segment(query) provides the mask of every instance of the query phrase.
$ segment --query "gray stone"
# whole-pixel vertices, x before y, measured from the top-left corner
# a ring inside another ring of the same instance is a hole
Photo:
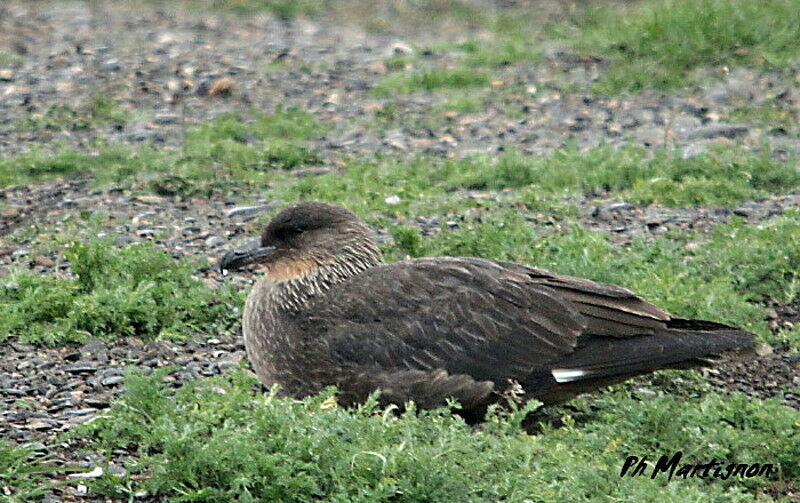
[[[97,372],[98,366],[91,362],[80,362],[64,367],[64,371],[70,373],[74,374],[89,373]]]
[[[749,127],[740,125],[722,124],[714,124],[716,125],[707,126],[686,131],[683,135],[684,138],[688,140],[703,139],[710,139],[722,137],[732,139],[744,136],[749,132]]]
[[[104,386],[115,386],[123,382],[124,382],[124,377],[120,376],[111,376],[104,379],[102,379],[101,384]]]
[[[205,241],[205,245],[208,247],[216,247],[221,245],[225,243],[225,240],[218,236],[213,235],[208,237]]]

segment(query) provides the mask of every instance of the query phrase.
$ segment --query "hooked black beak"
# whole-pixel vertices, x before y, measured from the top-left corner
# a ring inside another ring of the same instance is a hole
[[[251,247],[246,249],[229,251],[222,257],[219,263],[219,268],[221,272],[228,270],[234,270],[239,269],[247,265],[261,262],[271,256],[275,252],[276,248],[271,246],[269,247],[261,247],[257,242]]]

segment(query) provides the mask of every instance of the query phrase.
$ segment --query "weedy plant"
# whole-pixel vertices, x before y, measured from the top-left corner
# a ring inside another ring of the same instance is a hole
[[[135,148],[120,144],[98,144],[93,154],[66,147],[34,148],[28,153],[0,159],[0,186],[14,185],[62,177],[93,175],[100,184],[136,184],[157,193],[166,195],[203,196],[256,186],[264,187],[276,176],[275,171],[287,170],[321,162],[319,155],[305,144],[306,140],[327,130],[327,126],[315,120],[312,115],[293,108],[279,108],[269,114],[253,112],[250,117],[240,114],[227,114],[187,130],[183,151],[170,151],[148,146]]]
[[[678,152],[658,151],[651,153],[639,148],[600,147],[583,151],[568,147],[548,156],[527,156],[511,150],[495,158],[478,156],[457,160],[422,157],[405,161],[389,158],[352,160],[345,172],[285,183],[276,183],[275,190],[287,199],[324,199],[358,209],[366,206],[384,211],[399,212],[407,210],[412,201],[440,201],[446,194],[459,189],[482,190],[515,189],[541,199],[588,193],[596,189],[617,193],[619,197],[638,203],[658,203],[670,206],[687,207],[700,205],[731,206],[753,198],[787,191],[800,186],[800,171],[796,160],[784,161],[774,159],[767,153],[755,153],[740,149],[716,150],[685,159]],[[396,195],[402,200],[391,208],[383,202],[388,195]]]
[[[0,309],[5,313],[0,319],[0,340],[12,336],[22,341],[52,344],[83,340],[90,336],[99,337],[133,335],[146,339],[181,336],[230,329],[238,324],[238,311],[243,301],[242,294],[229,287],[209,288],[201,280],[191,277],[200,264],[177,260],[147,243],[128,245],[117,249],[109,240],[96,239],[74,243],[63,253],[69,262],[74,279],[37,275],[24,270],[16,270],[9,275],[0,289]]]
[[[797,31],[800,24],[800,0],[772,0],[768,2],[741,2],[734,0],[654,0],[629,7],[609,6],[587,10],[578,23],[574,38],[577,47],[609,61],[610,65],[596,86],[597,90],[610,94],[653,87],[663,89],[681,87],[694,82],[694,71],[708,66],[720,73],[729,66],[742,65],[766,68],[782,68],[797,61],[797,53],[794,49]]]
[[[36,452],[32,447],[8,444],[5,440],[0,440],[0,500],[9,503],[19,503],[39,499],[54,488],[63,484],[52,481],[47,475],[64,469],[53,464],[41,453]]]
[[[420,91],[433,91],[441,89],[459,89],[481,87],[488,85],[490,81],[489,74],[466,68],[457,67],[452,69],[435,68],[424,70],[409,70],[393,73],[384,78],[372,91],[375,96],[389,96],[393,94],[405,94]]]
[[[12,124],[12,129],[23,130],[55,130],[72,131],[111,126],[121,126],[128,122],[132,115],[130,111],[123,107],[116,101],[105,98],[95,98],[84,104],[77,107],[67,104],[56,104],[49,107],[41,114],[27,116]]]
[[[254,377],[241,371],[188,384],[175,391],[161,383],[166,370],[147,377],[131,373],[126,380],[127,393],[106,414],[74,433],[102,452],[125,448],[131,455],[129,479],[107,476],[93,484],[93,489],[113,497],[128,497],[142,489],[152,495],[195,501],[399,501],[412,502],[499,501],[594,501],[598,493],[619,501],[751,501],[753,494],[768,490],[772,481],[761,479],[717,481],[710,484],[698,479],[665,481],[641,477],[619,481],[619,469],[627,454],[670,453],[685,449],[687,458],[700,461],[712,456],[738,462],[768,462],[776,464],[777,480],[791,483],[800,477],[800,467],[793,447],[800,440],[795,412],[772,401],[757,402],[740,395],[684,398],[667,396],[631,401],[626,391],[606,394],[590,408],[584,402],[575,404],[583,422],[578,426],[570,416],[563,416],[567,426],[557,429],[546,426],[539,436],[527,436],[520,428],[520,421],[534,406],[509,411],[493,408],[486,423],[474,431],[449,409],[429,411],[380,409],[373,400],[353,410],[336,407],[332,391],[301,401],[258,394]]]

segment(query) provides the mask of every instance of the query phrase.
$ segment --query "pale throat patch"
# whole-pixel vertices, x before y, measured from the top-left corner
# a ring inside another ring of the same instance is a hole
[[[263,280],[275,283],[290,280],[307,276],[318,273],[319,267],[313,259],[281,259],[267,264],[263,264],[254,270],[258,273],[263,274]]]

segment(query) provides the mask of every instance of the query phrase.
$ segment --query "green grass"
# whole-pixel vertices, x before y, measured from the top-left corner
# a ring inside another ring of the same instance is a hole
[[[289,201],[308,199],[335,201],[362,214],[377,212],[392,215],[403,215],[426,208],[446,211],[448,204],[447,190],[459,187],[459,181],[462,171],[473,169],[471,165],[458,161],[424,158],[402,161],[392,158],[377,158],[369,160],[351,162],[344,174],[332,174],[275,184],[275,192],[283,199]],[[390,205],[384,201],[391,196],[400,197],[398,204]]]
[[[83,175],[94,175],[101,184],[135,183],[150,191],[166,195],[202,196],[256,186],[263,189],[275,176],[275,171],[322,163],[320,156],[306,145],[306,140],[327,131],[327,126],[316,121],[312,115],[295,109],[279,109],[270,114],[253,113],[246,117],[241,114],[227,114],[192,128],[187,132],[183,149],[179,152],[146,147],[135,148],[120,144],[98,144],[93,154],[65,147],[57,147],[53,150],[35,149],[28,153],[0,159],[0,187],[41,181],[59,177],[73,177]]]
[[[627,454],[654,456],[684,451],[686,461],[700,463],[714,458],[743,463],[775,463],[778,481],[797,482],[800,469],[795,447],[799,441],[798,413],[773,401],[755,401],[741,395],[692,397],[664,396],[631,401],[627,392],[608,393],[593,402],[592,411],[580,400],[581,426],[565,416],[567,426],[535,436],[524,435],[518,424],[525,411],[506,413],[496,410],[477,432],[446,410],[398,415],[390,409],[380,411],[372,402],[350,412],[333,405],[329,393],[299,401],[257,394],[254,378],[242,372],[190,383],[175,392],[161,383],[163,372],[148,377],[132,374],[126,380],[127,393],[97,420],[81,428],[75,436],[89,438],[91,446],[107,453],[118,448],[131,448],[134,455],[127,468],[140,477],[123,479],[107,476],[91,485],[102,494],[126,499],[139,490],[181,501],[355,501],[450,502],[513,501],[563,502],[596,501],[599,494],[612,501],[748,501],[775,482],[759,479],[704,482],[697,479],[665,481],[643,477],[620,480],[619,471]]]
[[[458,48],[465,53],[464,64],[469,67],[499,67],[510,66],[525,62],[536,62],[539,58],[539,52],[532,47],[527,39],[523,36],[503,38],[495,41],[472,40],[459,44]]]
[[[405,201],[444,197],[454,189],[486,190],[517,189],[536,198],[582,194],[601,188],[637,203],[673,206],[732,206],[750,199],[800,188],[800,171],[795,158],[784,161],[772,158],[766,148],[760,153],[738,148],[717,149],[684,160],[678,151],[599,147],[584,151],[569,147],[547,156],[527,156],[511,151],[496,157],[480,156],[457,160],[422,157],[405,161],[394,158],[349,158],[345,172],[298,180],[283,171],[324,163],[319,154],[307,146],[307,139],[324,133],[328,128],[309,115],[293,109],[255,115],[249,119],[229,114],[188,130],[183,150],[173,151],[145,147],[133,148],[121,145],[98,145],[94,154],[63,148],[50,152],[42,149],[0,160],[0,187],[91,173],[100,183],[133,184],[139,188],[166,195],[203,196],[272,187],[277,194],[292,198],[318,198],[350,204],[376,203],[393,194]],[[376,112],[376,120],[388,129],[409,118],[398,117],[398,105],[390,102]],[[446,121],[445,109],[474,110],[474,99],[457,97],[441,106],[441,121]]]
[[[67,104],[59,104],[50,106],[42,113],[29,115],[12,123],[11,127],[16,130],[34,131],[39,130],[64,131],[73,131],[112,126],[121,126],[128,122],[132,115],[130,111],[122,107],[118,102],[104,98],[96,98],[83,105],[77,107]]]
[[[403,70],[412,67],[414,63],[416,63],[419,61],[417,57],[413,55],[399,54],[400,55],[395,55],[383,61],[386,67],[389,71],[394,71]]]
[[[441,31],[470,29],[487,26],[493,17],[487,13],[485,8],[468,0],[422,0],[381,3],[367,0],[342,0],[330,4],[331,9],[325,12],[327,18],[335,18],[344,24],[353,24],[362,26],[369,31],[384,34],[394,34],[406,38],[411,33],[424,33],[428,35]]]
[[[157,172],[168,172],[170,165],[174,164],[175,154],[148,148],[135,149],[122,145],[99,145],[97,153],[93,154],[62,146],[56,146],[51,150],[35,145],[30,152],[10,157],[0,158],[0,187],[40,182],[60,177],[67,178],[85,175],[95,175],[100,181],[116,183]]]
[[[466,95],[455,95],[450,97],[442,103],[434,107],[435,111],[454,112],[463,114],[478,113],[482,108],[482,104],[480,100],[474,96]]]
[[[489,75],[483,71],[460,67],[450,69],[436,68],[424,70],[410,70],[389,74],[371,90],[375,96],[389,96],[395,94],[405,94],[422,91],[430,92],[442,89],[461,89],[483,87],[490,83]]]
[[[524,64],[536,63],[541,60],[542,56],[540,45],[541,38],[536,30],[543,22],[532,22],[539,14],[534,10],[528,10],[518,15],[499,15],[492,19],[491,25],[486,31],[491,35],[480,38],[472,38],[459,44],[457,48],[465,54],[463,63],[470,68],[499,68]]]
[[[175,260],[167,253],[157,250],[149,244],[135,244],[117,248],[110,241],[97,238],[71,244],[64,253],[75,279],[39,275],[20,269],[10,272],[0,289],[0,309],[5,314],[0,320],[0,342],[11,336],[25,342],[33,342],[51,345],[84,340],[90,337],[109,337],[132,335],[145,339],[183,336],[231,329],[238,325],[238,309],[243,301],[241,294],[228,287],[212,289],[192,276],[200,264]]]
[[[546,192],[573,190],[587,191],[597,188],[609,191],[621,192],[621,196],[639,203],[657,203],[669,206],[731,206],[746,200],[772,193],[779,193],[800,186],[800,171],[796,161],[784,162],[772,159],[768,153],[757,154],[738,149],[719,150],[683,160],[679,152],[656,151],[652,156],[643,149],[632,147],[620,149],[600,147],[583,152],[567,148],[549,157],[523,156],[512,152],[503,156],[496,162],[473,172],[474,179],[464,181],[475,188],[493,188],[534,186]]]
[[[402,102],[394,101],[387,101],[374,111],[370,126],[381,132],[386,132],[394,129],[415,130],[429,130],[434,131],[446,126],[448,119],[447,112],[452,108],[445,106],[435,106],[428,108],[416,110],[406,110]]]
[[[375,123],[380,130],[386,130],[400,123],[401,120],[406,119],[407,115],[403,111],[401,105],[393,101],[388,101],[374,111],[374,115]]]
[[[659,151],[649,155],[644,149],[600,147],[583,152],[569,147],[546,157],[527,156],[514,152],[508,152],[495,159],[479,157],[458,160],[423,158],[402,162],[391,159],[351,162],[344,174],[332,174],[284,184],[276,183],[275,190],[289,199],[321,199],[338,202],[355,208],[364,207],[396,213],[417,203],[445,198],[453,189],[496,190],[507,188],[518,189],[519,197],[525,202],[589,192],[598,189],[615,192],[621,197],[637,203],[658,203],[670,206],[733,206],[746,200],[774,193],[784,193],[800,186],[800,173],[796,161],[785,162],[771,158],[768,153],[754,153],[739,149],[717,150],[684,160],[679,153]],[[384,203],[385,197],[396,194],[402,200],[391,209]]]
[[[222,0],[222,7],[243,14],[249,14],[259,11],[267,11],[283,19],[292,19],[301,16],[309,16],[318,13],[324,9],[323,2],[308,0]]]
[[[404,201],[443,197],[452,189],[491,190],[510,188],[539,197],[558,197],[604,189],[636,203],[657,203],[670,206],[732,206],[750,199],[800,188],[800,173],[796,158],[785,161],[771,158],[767,149],[759,153],[738,148],[718,149],[684,160],[678,151],[601,147],[583,151],[568,147],[547,156],[527,156],[511,151],[494,158],[482,156],[458,160],[421,158],[404,161],[392,158],[348,159],[345,172],[298,180],[281,172],[325,162],[307,143],[308,139],[324,134],[329,127],[315,120],[313,116],[295,109],[279,109],[270,114],[226,114],[188,130],[183,149],[177,151],[99,143],[92,154],[67,148],[43,149],[0,159],[0,187],[91,173],[102,184],[135,184],[138,188],[166,195],[199,196],[273,187],[276,192],[292,199],[317,198],[359,205],[368,200],[376,204],[391,195],[398,195]],[[468,113],[479,107],[475,98],[456,93],[436,109],[445,123],[448,109]],[[399,116],[399,105],[390,101],[375,113],[377,122],[387,129],[412,119]],[[432,115],[417,120],[435,120]]]
[[[434,51],[445,51],[456,49],[461,55],[461,60],[457,66],[450,68],[424,68],[424,62],[414,56],[395,56],[385,61],[387,69],[394,71],[382,79],[373,90],[373,94],[380,97],[417,92],[433,92],[446,89],[470,89],[488,86],[491,82],[491,75],[500,68],[538,61],[541,57],[537,44],[537,38],[523,21],[500,16],[493,18],[488,27],[488,35],[482,38],[473,38],[455,45],[451,43],[440,44]]]
[[[211,162],[233,172],[239,172],[267,170],[274,168],[288,169],[321,162],[319,155],[304,145],[304,141],[314,136],[321,134],[328,129],[315,120],[312,115],[293,108],[285,110],[279,109],[273,114],[255,113],[252,120],[247,121],[239,114],[226,114],[208,123],[202,124],[191,130],[187,135],[184,153],[188,162]]]
[[[792,328],[783,330],[777,333],[772,339],[772,343],[786,346],[792,353],[800,353],[800,324],[795,323]]]
[[[46,474],[65,470],[56,466],[47,460],[45,456],[29,447],[13,445],[8,443],[4,440],[0,440],[0,499],[7,503],[18,503],[40,499],[52,489],[60,484],[49,481]]]
[[[21,63],[25,59],[18,55],[10,54],[6,52],[0,51],[0,65],[9,65]]]
[[[695,70],[706,67],[719,71],[725,66],[740,65],[779,69],[797,61],[796,40],[800,25],[800,0],[771,0],[763,2],[742,2],[735,0],[655,0],[628,8],[612,7],[589,10],[589,14],[582,19],[574,36],[578,48],[608,61],[610,65],[597,84],[597,90],[611,94],[628,90],[634,91],[646,88],[670,89],[692,84]]]
[[[278,138],[286,140],[305,140],[311,137],[324,133],[328,128],[316,121],[313,115],[296,108],[279,108],[272,113],[253,112],[249,118],[237,113],[224,114],[216,119],[197,127],[190,133],[195,140],[205,142],[214,142],[222,140],[232,140],[244,143],[256,140],[265,140]]]
[[[732,122],[754,124],[774,134],[795,137],[800,136],[800,111],[789,102],[772,97],[760,103],[753,103],[747,102],[736,106],[726,119]]]

